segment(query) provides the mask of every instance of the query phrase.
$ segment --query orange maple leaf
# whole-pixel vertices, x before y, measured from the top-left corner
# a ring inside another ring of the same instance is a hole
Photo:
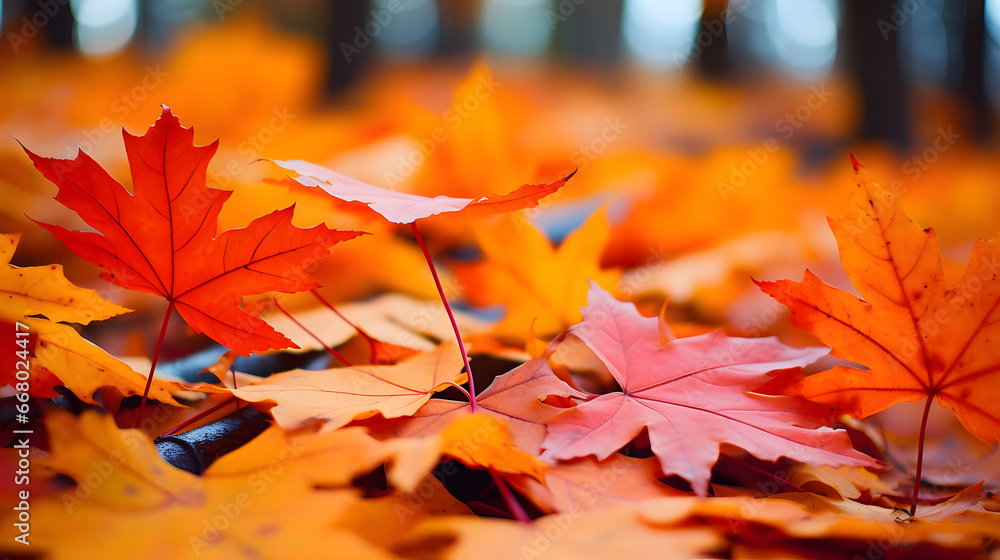
[[[863,299],[827,285],[807,270],[803,281],[756,282],[761,289],[792,310],[792,324],[812,333],[833,349],[832,355],[866,366],[868,370],[842,365],[804,379],[787,389],[785,393],[801,395],[862,419],[897,403],[927,399],[921,424],[916,479],[920,480],[923,438],[932,401],[953,411],[967,430],[986,442],[1000,440],[1000,355],[995,345],[1000,335],[1000,283],[996,282],[1000,265],[1000,238],[976,242],[963,277],[955,287],[946,290],[942,262],[933,228],[924,229],[909,219],[893,193],[870,181],[868,174],[852,155],[856,185],[849,214],[828,221],[838,243],[842,266]],[[911,514],[915,509],[919,481],[915,486]]]

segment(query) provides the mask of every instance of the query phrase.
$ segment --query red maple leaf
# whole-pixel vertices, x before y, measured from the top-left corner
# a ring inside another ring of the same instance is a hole
[[[70,231],[60,226],[38,222],[83,258],[107,270],[101,276],[116,285],[165,297],[194,330],[241,354],[296,346],[288,339],[238,305],[242,296],[273,291],[290,293],[317,288],[319,284],[305,272],[304,267],[327,256],[332,245],[362,234],[358,232],[330,230],[324,224],[305,229],[291,226],[293,206],[253,220],[247,228],[227,231],[216,236],[220,209],[232,193],[206,186],[206,169],[218,146],[218,140],[207,146],[193,146],[193,128],[184,128],[165,105],[162,115],[143,137],[122,132],[133,180],[134,195],[114,179],[92,158],[81,151],[73,161],[41,157],[24,148],[36,167],[60,189],[55,199],[78,214],[98,232]]]

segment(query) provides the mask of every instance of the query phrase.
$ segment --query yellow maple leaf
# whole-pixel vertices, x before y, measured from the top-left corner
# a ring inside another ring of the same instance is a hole
[[[5,299],[4,306],[0,307],[0,317],[8,321],[22,321],[26,316],[43,315],[52,321],[88,324],[94,320],[102,320],[131,311],[112,302],[101,298],[97,291],[75,286],[64,277],[62,265],[56,264],[34,267],[19,267],[9,264],[21,238],[21,234],[0,234],[0,295]]]
[[[506,315],[492,333],[501,339],[523,341],[531,330],[538,336],[551,336],[581,321],[580,307],[586,304],[589,279],[612,291],[617,286],[620,274],[617,270],[602,270],[600,263],[601,254],[609,236],[609,228],[603,212],[598,212],[568,236],[557,246],[544,235],[518,216],[499,219],[477,228],[477,237],[484,259],[476,263],[456,267],[458,281],[470,303],[479,306],[502,304],[506,306]]]
[[[137,430],[119,430],[111,417],[88,411],[79,417],[55,410],[46,420],[53,453],[39,463],[74,480],[77,485],[54,493],[32,496],[30,537],[33,549],[55,560],[78,558],[83,551],[109,558],[235,558],[316,557],[334,550],[348,558],[387,560],[394,557],[364,540],[361,536],[334,523],[341,513],[361,499],[356,490],[348,487],[318,490],[294,474],[307,468],[317,472],[319,457],[307,454],[304,449],[290,445],[245,446],[255,454],[242,453],[243,470],[210,469],[201,477],[175,468],[161,459],[148,436]],[[9,522],[11,511],[8,507],[5,521]]]
[[[0,238],[0,297],[5,298],[5,305],[0,308],[0,320],[24,323],[29,332],[39,337],[31,361],[33,375],[44,376],[43,368],[55,376],[84,402],[95,404],[92,394],[101,387],[111,387],[125,396],[141,394],[146,382],[146,377],[80,336],[74,328],[61,322],[88,324],[92,321],[110,318],[131,311],[101,297],[97,291],[76,286],[66,279],[59,264],[34,267],[18,267],[10,264],[21,234],[2,234]],[[178,404],[171,396],[171,391],[183,389],[180,385],[158,380],[151,389],[151,397],[158,401],[174,405]]]

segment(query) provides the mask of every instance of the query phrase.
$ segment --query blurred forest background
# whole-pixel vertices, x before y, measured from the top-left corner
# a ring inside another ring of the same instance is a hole
[[[851,88],[851,110],[835,137],[885,140],[904,150],[921,136],[923,116],[933,109],[960,112],[962,126],[982,142],[991,138],[992,110],[1000,100],[1000,7],[991,0],[799,0],[436,0],[366,0],[348,1],[282,0],[6,0],[0,2],[4,67],[17,70],[16,55],[44,51],[90,59],[119,59],[124,55],[147,61],[166,62],[197,33],[218,33],[236,20],[255,20],[273,32],[312,43],[312,57],[294,57],[317,78],[301,95],[324,100],[358,89],[373,73],[391,73],[431,65],[457,64],[482,51],[515,67],[555,67],[602,79],[603,90],[621,91],[621,73],[641,70],[659,78],[727,84],[736,92],[752,95],[754,83],[780,79],[815,82],[837,78]],[[204,49],[199,58],[206,74],[216,65],[234,64],[234,51]],[[262,64],[237,68],[246,74],[261,74],[274,69]],[[279,37],[255,36],[258,49]],[[258,53],[248,49],[241,58],[250,63]],[[737,122],[730,125],[737,129],[753,128]],[[691,143],[675,142],[678,147],[692,149]]]
[[[806,263],[848,287],[822,216],[843,214],[850,188],[848,151],[853,151],[878,181],[900,193],[916,222],[936,226],[947,256],[962,262],[974,238],[990,238],[1000,227],[995,124],[1000,98],[1000,0],[878,0],[439,0],[2,0],[0,50],[0,130],[41,154],[69,158],[84,149],[123,182],[128,176],[120,129],[139,135],[168,104],[203,145],[219,137],[221,150],[210,166],[210,185],[239,191],[223,214],[221,228],[240,227],[261,212],[289,203],[253,195],[255,184],[281,175],[258,158],[311,160],[380,186],[420,193],[471,196],[553,179],[576,168],[580,171],[563,193],[528,218],[557,241],[594,209],[606,207],[612,230],[601,265],[646,270],[630,276],[633,294],[663,293],[679,304],[690,303],[687,318],[743,330],[768,299],[755,292],[747,277],[797,277]],[[84,284],[97,275],[25,217],[80,227],[74,215],[51,201],[53,187],[38,174],[12,138],[0,142],[0,230],[25,233],[16,264],[66,263],[71,279]],[[390,290],[433,298],[430,282],[402,281],[397,273],[352,261],[355,272],[329,296],[342,301]],[[332,209],[312,202],[295,214],[300,226],[322,221],[344,228]],[[332,257],[333,266],[361,258],[370,248],[359,242]],[[696,266],[678,258],[698,255]]]

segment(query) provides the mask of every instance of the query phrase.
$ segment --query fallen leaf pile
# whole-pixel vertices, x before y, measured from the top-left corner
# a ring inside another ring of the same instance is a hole
[[[4,475],[1,552],[16,557],[200,558],[563,559],[645,556],[671,558],[997,558],[1000,553],[1000,501],[996,499],[1000,406],[1000,240],[974,241],[963,272],[953,232],[943,253],[934,229],[921,227],[906,215],[907,188],[881,187],[852,155],[853,181],[812,192],[825,210],[851,205],[843,217],[829,220],[841,266],[819,228],[779,222],[806,208],[806,195],[781,182],[792,167],[784,154],[738,189],[712,186],[741,156],[720,150],[702,158],[656,158],[625,148],[604,158],[574,159],[561,142],[521,153],[510,129],[530,124],[514,94],[498,92],[417,170],[405,174],[384,159],[443,123],[406,105],[351,130],[356,146],[303,123],[301,144],[261,145],[224,186],[213,158],[231,159],[234,147],[217,140],[202,146],[167,105],[143,135],[123,131],[124,154],[57,153],[27,137],[11,165],[37,193],[10,200],[23,214],[3,221],[23,229],[0,235],[4,447],[0,459]],[[688,206],[723,204],[731,223],[667,212],[670,200]],[[61,240],[45,262],[17,247],[26,237]],[[455,89],[459,101],[491,74],[482,62]],[[215,132],[228,126],[221,115],[191,113],[196,126],[203,116]],[[809,266],[801,282],[777,279]],[[736,224],[763,200],[772,206]],[[310,82],[291,65],[288,80]]]

